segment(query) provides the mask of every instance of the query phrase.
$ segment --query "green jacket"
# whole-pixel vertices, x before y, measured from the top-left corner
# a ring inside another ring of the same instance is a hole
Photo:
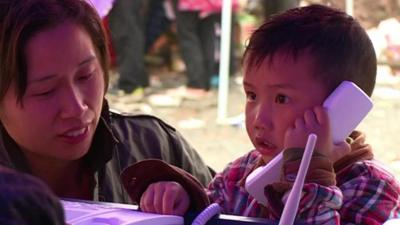
[[[141,160],[153,158],[160,159],[185,170],[193,175],[197,178],[206,186],[211,179],[210,169],[205,164],[198,154],[175,129],[156,117],[148,115],[128,115],[110,111],[106,101],[105,101],[98,127],[97,128],[92,145],[88,153],[85,157],[88,163],[95,172],[96,185],[93,191],[94,201],[100,201],[126,203],[132,203],[123,187],[119,177],[120,173],[127,167]],[[29,173],[26,161],[22,152],[0,124],[0,165]]]

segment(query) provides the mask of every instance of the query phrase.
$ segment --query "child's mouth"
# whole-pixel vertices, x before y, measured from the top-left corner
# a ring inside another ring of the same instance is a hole
[[[269,155],[274,154],[277,148],[275,145],[268,141],[264,140],[260,138],[256,138],[256,149],[263,155]]]

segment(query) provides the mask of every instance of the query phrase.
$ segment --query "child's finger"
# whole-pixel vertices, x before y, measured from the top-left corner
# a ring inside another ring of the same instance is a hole
[[[294,127],[296,128],[294,129],[304,129],[304,127],[305,127],[303,118],[297,118],[295,121]]]
[[[334,153],[332,157],[332,161],[335,162],[346,155],[351,151],[351,147],[350,144],[345,141],[339,143],[334,145],[334,148],[333,153]]]
[[[147,212],[154,212],[154,208],[152,204],[153,204],[154,194],[153,184],[151,184],[143,194],[140,200],[140,207],[142,211]]]
[[[304,114],[304,118],[305,124],[310,126],[314,127],[316,126],[318,122],[316,116],[314,112],[310,110],[306,110]]]
[[[154,212],[157,213],[162,214],[163,212],[163,197],[166,191],[165,185],[163,182],[159,182],[152,185],[154,185],[154,200],[153,198]]]
[[[162,200],[163,204],[162,209],[163,207],[163,213],[166,214],[173,215],[174,213],[174,208],[178,201],[179,201],[179,197],[177,189],[173,188],[169,188],[165,193]]]
[[[326,109],[320,106],[315,106],[313,109],[313,110],[315,114],[315,116],[317,120],[320,125],[325,125],[329,123],[328,113],[327,113]]]
[[[174,209],[174,213],[175,215],[179,215],[183,216],[189,207],[190,201],[188,194],[187,194],[185,190],[180,196],[178,203],[175,207]]]

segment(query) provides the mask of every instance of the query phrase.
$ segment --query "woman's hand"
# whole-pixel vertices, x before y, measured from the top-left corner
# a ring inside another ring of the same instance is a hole
[[[185,190],[179,183],[175,182],[159,182],[151,184],[143,194],[140,200],[140,206],[141,210],[145,212],[162,214],[175,215],[184,215],[189,207],[189,203],[190,199],[188,194]]]
[[[285,149],[294,147],[299,148],[304,148],[306,144],[309,133],[313,133],[317,135],[316,150],[320,153],[326,156],[334,162],[341,158],[345,155],[350,152],[350,145],[344,141],[337,144],[333,143],[330,125],[328,115],[325,109],[321,106],[316,106],[311,110],[306,110],[303,117],[297,118],[294,123],[292,127],[290,127],[286,130],[284,142],[284,147]]]

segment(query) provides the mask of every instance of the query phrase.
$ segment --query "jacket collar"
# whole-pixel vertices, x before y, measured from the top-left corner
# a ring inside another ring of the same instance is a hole
[[[92,144],[86,156],[84,156],[84,160],[88,162],[88,164],[92,170],[96,171],[103,167],[107,161],[111,159],[113,154],[113,150],[115,146],[119,141],[113,133],[111,126],[112,122],[109,110],[108,103],[106,99],[104,99],[103,106],[99,122],[94,135]],[[0,124],[0,165],[18,170],[20,171],[29,172],[28,164],[21,149],[9,135],[1,123]]]
[[[94,136],[93,141],[88,153],[85,157],[85,160],[88,160],[90,166],[91,164],[93,170],[96,171],[100,169],[112,158],[114,149],[115,149],[115,145],[119,143],[119,141],[112,131],[112,120],[107,100],[105,98],[103,102],[103,107],[98,125]]]

